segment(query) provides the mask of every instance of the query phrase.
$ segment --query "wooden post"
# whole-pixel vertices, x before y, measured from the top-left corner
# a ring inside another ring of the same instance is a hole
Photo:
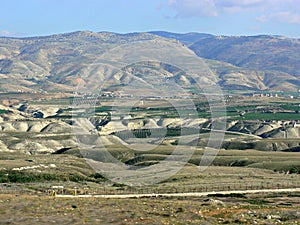
[[[77,194],[77,187],[74,187],[74,196],[78,195]]]

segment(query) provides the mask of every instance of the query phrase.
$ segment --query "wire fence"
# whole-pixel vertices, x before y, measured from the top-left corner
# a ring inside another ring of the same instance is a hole
[[[160,194],[167,193],[165,194],[172,193],[188,193],[215,192],[226,191],[253,190],[276,189],[285,189],[300,188],[300,183],[295,182],[289,183],[291,182],[273,183],[258,183],[255,182],[251,183],[226,183],[210,184],[194,186],[190,187],[191,186],[184,186],[178,187],[178,186],[163,188],[158,187],[156,188],[147,187],[145,188],[140,188],[130,187],[115,189],[99,189],[89,190],[90,194],[105,194],[109,195],[132,194]]]
[[[99,188],[94,188],[66,187],[41,187],[33,189],[23,188],[20,187],[0,184],[0,194],[7,194],[20,195],[24,194],[31,195],[94,195],[115,195],[138,194],[154,194],[189,193],[216,192],[227,191],[259,190],[272,189],[287,189],[300,188],[300,182],[237,182],[235,183],[209,183],[197,185],[190,186],[184,185],[180,186],[156,187],[132,187],[126,186],[122,187],[102,186],[99,185]]]

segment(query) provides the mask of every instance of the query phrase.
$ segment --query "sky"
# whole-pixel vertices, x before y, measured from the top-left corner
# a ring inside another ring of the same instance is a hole
[[[154,31],[161,30],[180,33],[194,32],[207,33],[218,35],[255,35],[262,34],[281,35],[292,37],[300,38],[300,0],[0,0],[0,36],[12,36],[16,37],[33,36],[41,36],[82,30],[95,32],[106,31],[122,33]]]

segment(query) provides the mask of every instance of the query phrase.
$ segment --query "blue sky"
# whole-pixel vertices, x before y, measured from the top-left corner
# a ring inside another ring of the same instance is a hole
[[[108,31],[122,33],[161,30],[183,33],[188,32],[195,32],[210,33],[218,35],[241,35],[274,34],[300,38],[300,0],[0,0],[0,36],[38,36],[82,30],[96,31]]]

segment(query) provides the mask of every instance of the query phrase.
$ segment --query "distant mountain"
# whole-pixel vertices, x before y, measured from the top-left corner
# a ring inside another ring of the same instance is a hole
[[[41,89],[46,90],[56,90],[71,91],[75,89],[77,84],[83,76],[88,77],[92,71],[87,71],[87,67],[91,64],[101,55],[110,49],[123,44],[136,41],[143,41],[156,39],[160,37],[148,33],[120,34],[106,32],[94,33],[96,32],[79,31],[70,33],[54,35],[42,37],[20,38],[8,38],[4,37],[0,38],[0,91],[32,91]]]
[[[220,85],[223,89],[230,90],[242,89],[247,90],[280,90],[297,91],[300,86],[300,48],[299,40],[280,37],[266,36],[242,37],[214,37],[213,35],[196,33],[180,34],[158,31],[147,33],[139,33],[121,34],[106,32],[98,32],[79,31],[42,37],[18,38],[10,38],[4,37],[0,38],[0,91],[4,92],[15,91],[37,91],[41,90],[52,91],[75,91],[78,84],[86,84],[91,86],[104,80],[105,74],[111,74],[110,82],[105,82],[106,88],[114,88],[119,85],[125,85],[134,80],[152,82],[172,81],[188,89],[192,89],[194,84],[193,80],[181,71],[163,63],[139,63],[131,65],[133,56],[137,54],[135,50],[143,51],[144,56],[140,57],[141,61],[148,59],[147,47],[154,51],[160,49],[158,57],[163,61],[164,57],[172,57],[178,66],[193,68],[202,67],[196,63],[196,58],[205,63],[211,69],[211,73],[203,74],[198,74],[200,80],[212,80]],[[128,62],[128,67],[116,74],[114,66],[122,61]],[[129,44],[126,51],[122,49]],[[114,53],[107,56],[109,51]]]
[[[202,39],[214,37],[214,36],[210,34],[193,32],[183,34],[177,33],[168,32],[164,31],[151,31],[153,32],[148,32],[162,37],[168,38],[172,38],[178,40],[187,45],[189,45],[198,41]]]
[[[190,47],[198,56],[211,59],[227,62],[237,66],[254,70],[259,70],[278,71],[289,74],[298,78],[300,78],[300,40],[277,36],[261,35],[259,36],[224,37],[224,36],[207,38],[198,41],[190,46]],[[294,84],[300,85],[299,82]]]
[[[280,71],[256,70],[239,67],[225,62],[214,60],[205,59],[205,61],[209,67],[219,79],[218,84],[225,90],[246,90],[259,91],[263,90],[282,91],[293,91],[297,92],[300,87],[299,83],[300,79],[287,73],[281,72]]]

